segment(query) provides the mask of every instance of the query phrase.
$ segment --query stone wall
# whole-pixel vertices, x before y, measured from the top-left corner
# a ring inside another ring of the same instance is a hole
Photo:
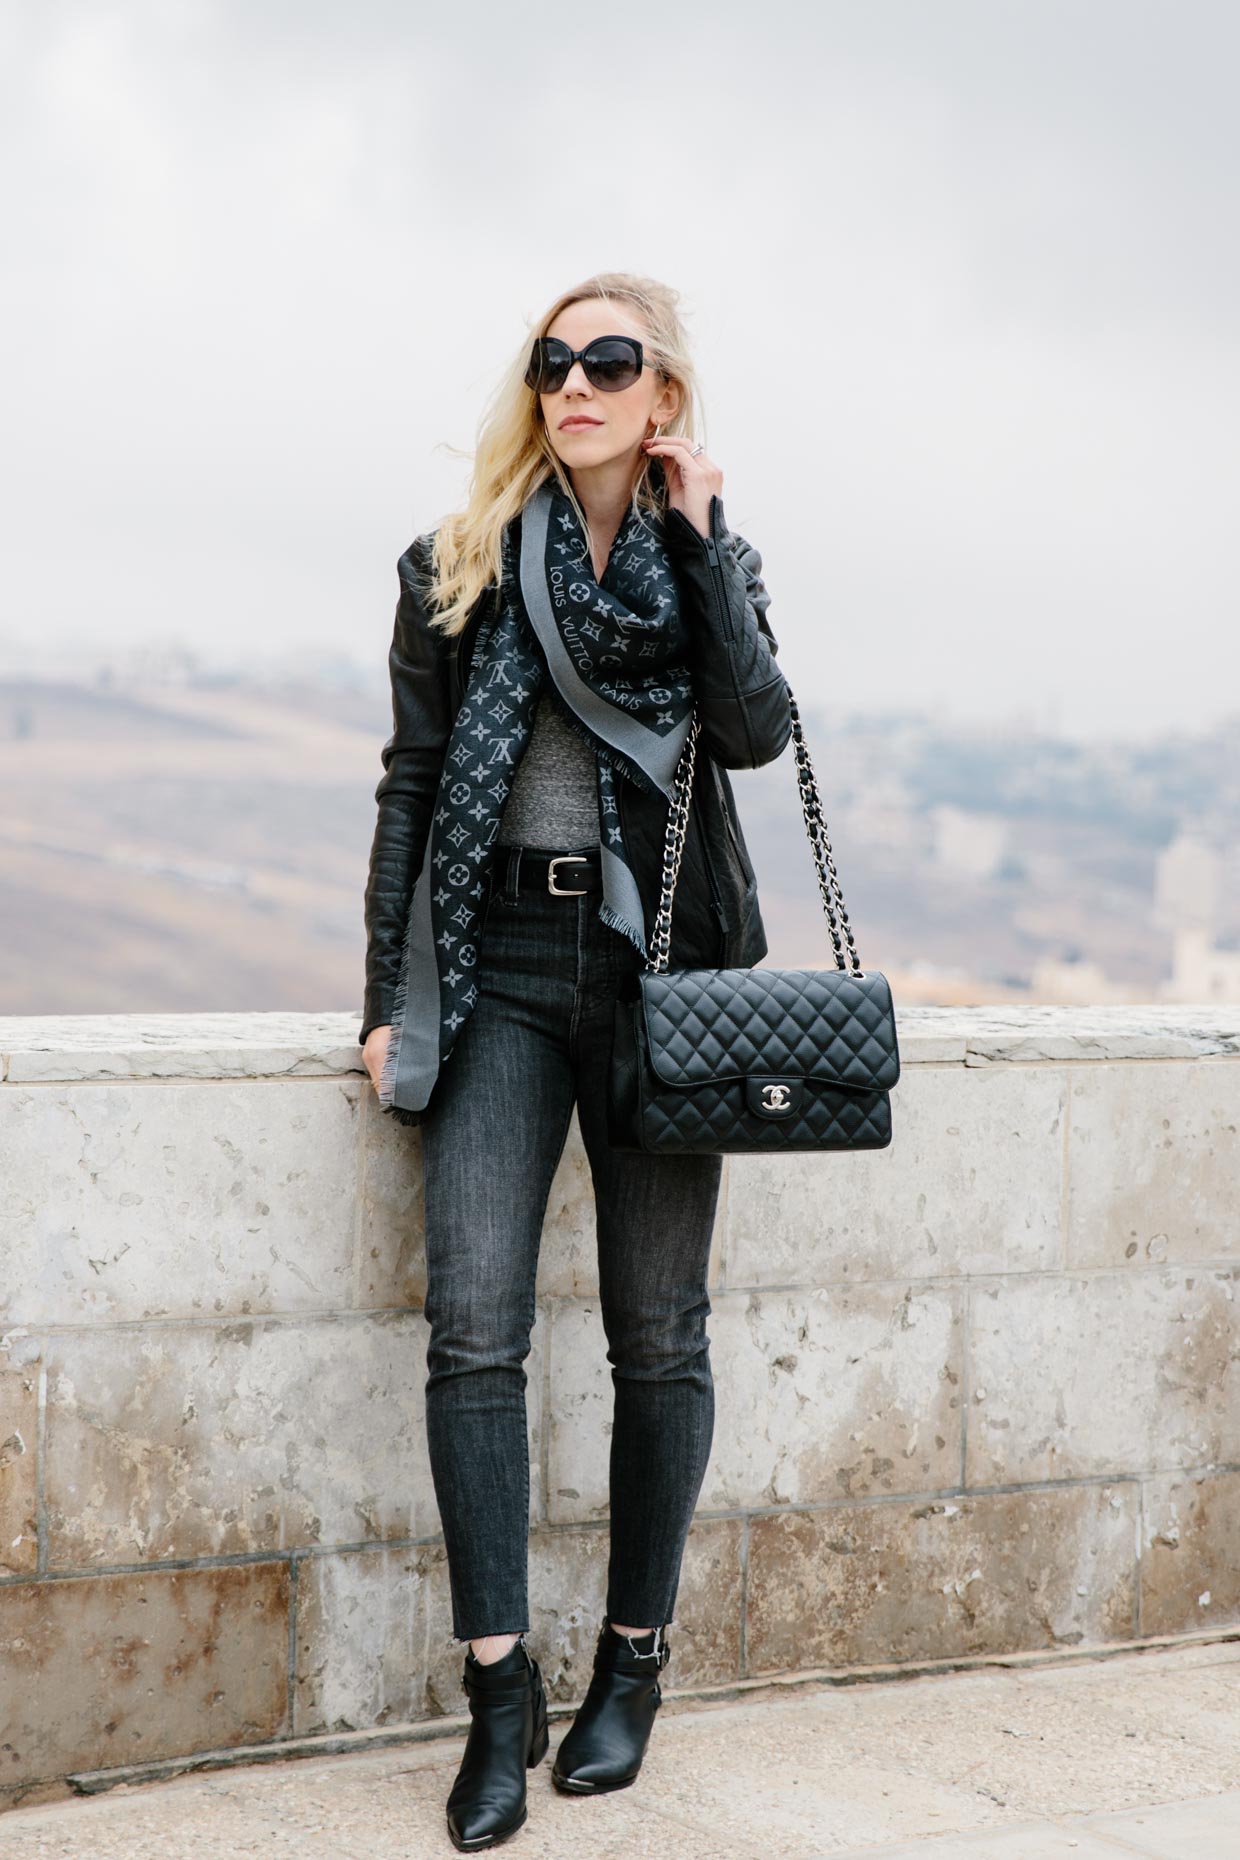
[[[686,1553],[666,1684],[673,1690],[816,1668],[1112,1643],[1240,1621],[1239,1021],[1208,1008],[905,1011],[893,1147],[873,1154],[728,1159],[713,1250],[710,1329],[718,1408],[712,1458]],[[424,1432],[420,1132],[384,1120],[360,1065],[355,1016],[249,1015],[0,1020],[0,1792],[79,1772],[433,1718],[465,1707]],[[612,1392],[597,1297],[591,1186],[575,1120],[548,1202],[529,1375],[531,1639],[555,1702],[583,1692],[605,1594],[607,1433]]]

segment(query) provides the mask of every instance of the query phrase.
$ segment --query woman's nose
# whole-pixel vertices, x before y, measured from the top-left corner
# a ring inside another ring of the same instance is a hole
[[[564,392],[591,392],[590,384],[584,370],[583,362],[578,358],[573,363],[566,378],[564,385]]]

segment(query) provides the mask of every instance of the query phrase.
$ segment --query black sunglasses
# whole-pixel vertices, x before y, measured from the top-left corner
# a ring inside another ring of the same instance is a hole
[[[539,393],[552,393],[562,388],[575,361],[580,359],[588,382],[601,391],[618,392],[632,385],[638,378],[644,365],[642,342],[627,336],[606,336],[593,339],[582,350],[574,350],[560,339],[543,336],[535,339],[524,378],[527,385]]]

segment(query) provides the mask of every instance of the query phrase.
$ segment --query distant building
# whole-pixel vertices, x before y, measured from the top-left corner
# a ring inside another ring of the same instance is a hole
[[[963,874],[978,879],[993,876],[1003,862],[1008,836],[1008,823],[1002,816],[963,809],[949,803],[941,803],[930,809],[934,852],[937,861]]]
[[[1156,862],[1155,893],[1155,912],[1163,927],[1174,929],[1187,925],[1212,933],[1217,928],[1222,865],[1220,855],[1204,840],[1190,833],[1182,832],[1163,849]]]
[[[1182,925],[1173,932],[1172,975],[1160,986],[1161,999],[1188,1003],[1203,1002],[1240,1003],[1240,949],[1217,947],[1208,932],[1194,925]]]

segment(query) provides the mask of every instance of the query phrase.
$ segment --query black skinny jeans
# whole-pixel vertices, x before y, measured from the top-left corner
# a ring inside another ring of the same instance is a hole
[[[566,897],[512,883],[523,848],[499,846],[495,854],[476,975],[479,997],[441,1072],[421,1125],[425,1184],[428,1342],[426,1408],[430,1460],[449,1564],[454,1637],[461,1641],[529,1629],[527,1562],[530,1485],[525,1397],[540,1240],[549,1190],[566,1140],[574,1099],[595,1191],[601,1313],[615,1394],[609,1463],[610,1549],[606,1612],[615,1621],[641,1628],[671,1623],[686,1537],[708,1463],[714,1424],[714,1391],[706,1327],[708,1258],[723,1165],[720,1155],[647,1155],[613,1149],[606,1140],[605,1095],[615,997],[621,974],[642,962],[629,940],[598,920],[598,892]],[[572,885],[572,866],[559,868],[561,885]]]

